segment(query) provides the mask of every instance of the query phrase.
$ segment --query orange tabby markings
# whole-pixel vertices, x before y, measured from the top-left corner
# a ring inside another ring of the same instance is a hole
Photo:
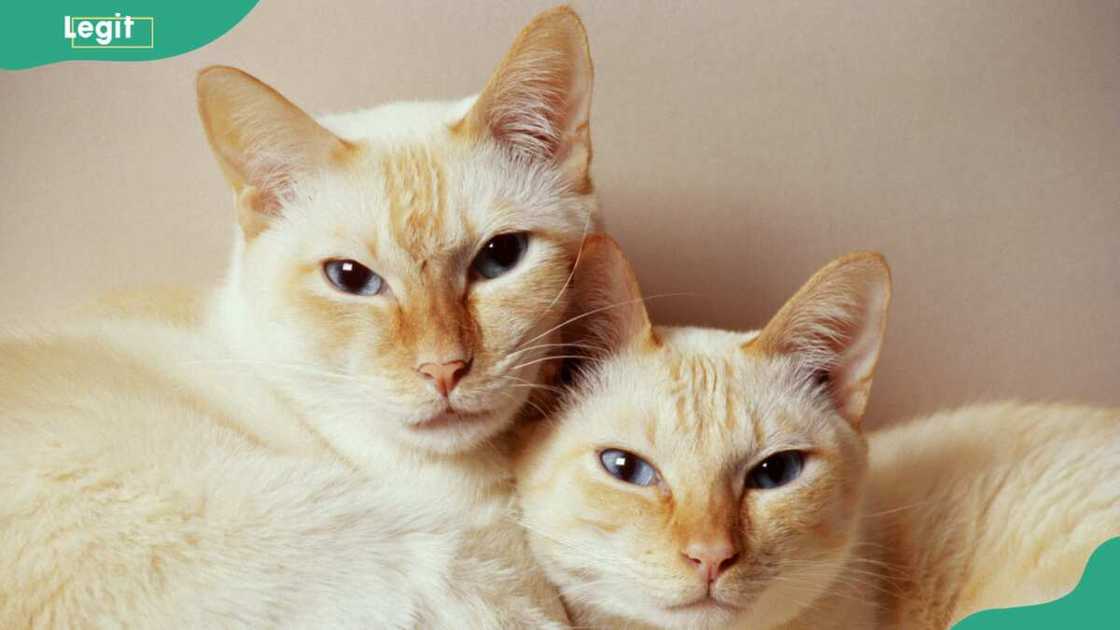
[[[384,194],[389,206],[389,225],[396,242],[417,261],[423,261],[441,254],[446,244],[444,223],[447,219],[448,205],[444,168],[430,148],[418,146],[407,146],[381,156],[379,162],[384,181]]]

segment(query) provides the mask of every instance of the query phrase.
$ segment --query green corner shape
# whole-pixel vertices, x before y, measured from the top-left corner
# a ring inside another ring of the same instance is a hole
[[[190,2],[162,0],[21,0],[6,4],[2,14],[7,33],[0,40],[0,68],[7,70],[22,70],[59,62],[76,61],[137,62],[168,58],[194,50],[215,41],[234,27],[258,4],[259,0],[195,0]],[[76,37],[78,21],[105,22],[113,29],[126,20],[132,20],[129,31],[136,30],[133,37],[112,37],[102,45],[95,37]],[[313,10],[314,3],[308,3],[309,10]]]
[[[1106,542],[1093,553],[1079,584],[1070,594],[1053,602],[1017,608],[987,610],[973,614],[954,626],[952,630],[1035,630],[1061,628],[1081,630],[1116,630],[1120,628],[1120,538],[1115,538]]]

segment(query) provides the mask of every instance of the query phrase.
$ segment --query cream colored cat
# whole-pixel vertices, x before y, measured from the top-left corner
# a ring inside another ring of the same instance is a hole
[[[562,350],[557,326],[570,307],[568,286],[584,234],[599,228],[590,176],[589,115],[592,71],[584,28],[570,8],[544,12],[526,27],[479,96],[448,103],[402,103],[314,120],[261,81],[233,68],[213,67],[198,75],[199,108],[208,138],[235,193],[239,223],[230,271],[192,333],[159,324],[119,323],[7,344],[0,352],[0,532],[0,626],[148,626],[554,627],[565,621],[558,597],[531,566],[515,516],[507,432]],[[176,305],[173,321],[195,321]]]
[[[631,273],[614,244],[600,236],[586,247],[581,265],[590,283],[585,287],[610,317],[598,329],[604,347],[618,350],[591,362],[562,414],[537,429],[518,465],[524,519],[534,553],[563,594],[576,624],[597,628],[802,628],[806,629],[943,628],[978,609],[1032,603],[1057,597],[1074,587],[1093,548],[1120,532],[1120,411],[1067,406],[1006,404],[965,408],[864,436],[860,426],[882,340],[891,289],[887,265],[876,253],[851,254],[830,264],[814,276],[760,332],[740,333],[694,328],[651,327]]]

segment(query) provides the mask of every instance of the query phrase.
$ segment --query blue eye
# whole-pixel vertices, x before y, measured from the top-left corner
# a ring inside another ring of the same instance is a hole
[[[776,488],[791,482],[799,477],[804,465],[804,452],[793,450],[776,453],[754,467],[748,474],[748,485],[753,488],[766,490]]]
[[[333,286],[344,292],[356,295],[371,296],[380,293],[383,287],[383,281],[381,277],[363,265],[353,260],[328,260],[323,264],[324,273]]]
[[[526,232],[503,234],[496,236],[485,244],[472,263],[472,267],[478,274],[487,279],[493,279],[510,271],[522,258],[527,248],[529,238]]]
[[[600,460],[605,470],[613,476],[624,482],[640,486],[650,486],[657,482],[658,474],[650,464],[633,454],[628,452],[616,449],[608,449],[600,452]]]

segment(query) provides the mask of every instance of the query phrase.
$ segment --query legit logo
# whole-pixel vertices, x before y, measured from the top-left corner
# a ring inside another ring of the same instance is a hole
[[[64,37],[69,40],[71,48],[154,48],[154,17],[144,17],[122,16],[119,12],[110,17],[64,16]]]

